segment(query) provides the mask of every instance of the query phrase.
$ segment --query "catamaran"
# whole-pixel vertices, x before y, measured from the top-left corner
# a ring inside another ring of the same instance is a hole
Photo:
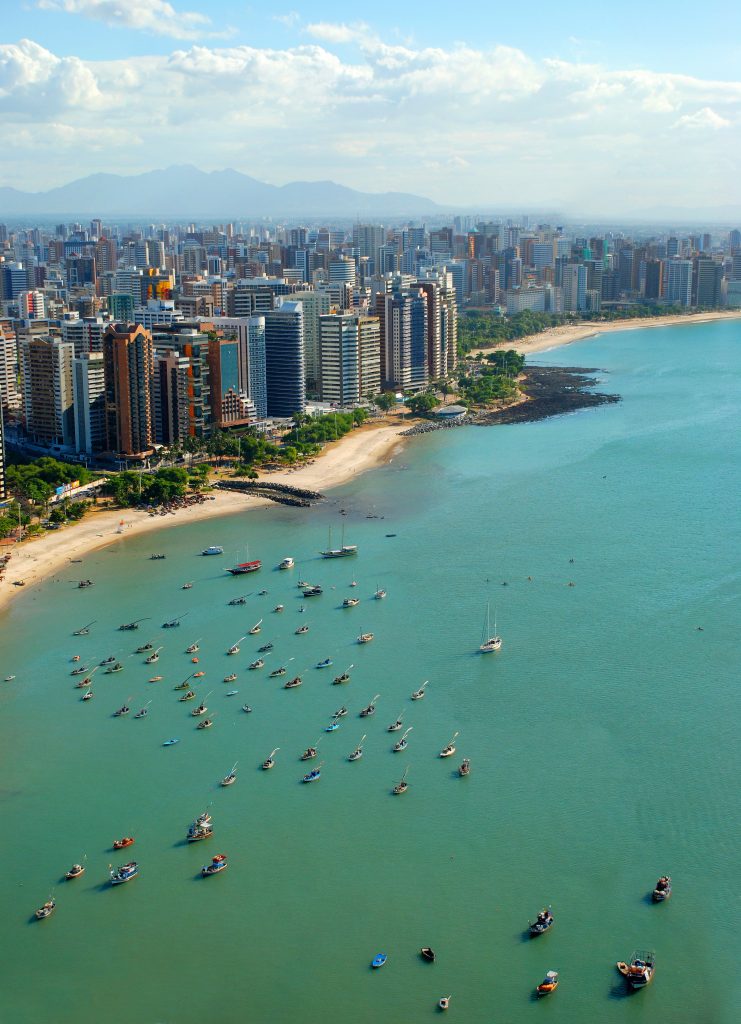
[[[486,620],[482,634],[482,641],[479,649],[481,653],[490,653],[500,650],[502,646],[502,638],[496,633],[496,615],[495,617],[494,630],[492,634],[490,627],[490,607],[487,603]]]

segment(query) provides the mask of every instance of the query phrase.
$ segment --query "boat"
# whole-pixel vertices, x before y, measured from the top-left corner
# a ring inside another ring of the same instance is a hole
[[[440,750],[439,756],[442,758],[446,758],[453,755],[456,750],[454,743],[455,740],[459,734],[459,732],[455,732],[449,743]]]
[[[400,795],[404,793],[409,789],[409,785],[406,781],[406,777],[408,772],[408,766],[404,772],[400,781],[393,787],[392,792],[393,795]]]
[[[422,947],[420,950],[420,954],[422,958],[427,962],[434,962],[436,958],[434,951],[429,947]]]
[[[293,558],[288,556],[282,560],[278,566],[279,570],[286,570],[291,569],[295,566],[295,562]]]
[[[379,600],[383,600],[387,595],[387,591],[379,587],[374,594],[374,599]]]
[[[192,689],[190,689],[179,698],[179,702],[185,702],[195,698],[196,694]]]
[[[234,606],[245,605],[247,597],[248,596],[244,595],[231,599],[228,603],[229,606]]]
[[[54,898],[51,898],[34,912],[37,920],[43,920],[51,916],[56,908],[56,902]]]
[[[145,660],[145,664],[147,665],[155,663],[159,661],[160,652],[163,648],[159,647],[148,656]]]
[[[194,825],[199,826],[208,824],[212,821],[212,817],[209,812],[205,811],[196,817]]]
[[[365,633],[361,633],[357,638],[357,644],[365,644],[371,642],[374,638],[374,634],[370,632]]]
[[[319,553],[325,558],[338,558],[357,555],[358,549],[357,545],[344,543],[344,525],[343,523],[341,544],[339,548],[332,548],[332,541],[331,526],[329,529],[329,534],[328,547]]]
[[[350,673],[351,669],[354,667],[352,664],[342,673],[333,679],[333,685],[340,685],[344,684],[349,683],[351,678]]]
[[[333,664],[333,660],[329,657],[322,660],[316,664],[316,668],[321,669],[329,667]]]
[[[272,650],[274,646],[272,642],[269,642],[258,648],[258,653],[266,653]]]
[[[236,576],[255,572],[261,569],[262,564],[260,560],[255,560],[246,562],[239,563],[235,566],[227,569],[230,574]]]
[[[303,681],[300,675],[293,679],[288,681],[284,684],[284,689],[296,688],[301,685]]]
[[[355,598],[345,597],[342,603],[342,607],[349,608],[357,606],[360,602],[359,598]]]
[[[202,823],[194,822],[189,828],[186,837],[187,843],[192,843],[209,838],[213,835],[213,826],[208,823]]]
[[[248,635],[254,635],[258,634],[261,630],[262,618],[249,629]]]
[[[309,582],[301,579],[299,579],[296,584],[296,586],[300,589],[312,586]]]
[[[172,738],[163,742],[163,746],[168,747],[176,744],[180,742],[179,738]]]
[[[135,620],[131,622],[122,624],[118,627],[119,631],[134,631],[140,629],[140,622],[146,619],[141,619],[139,620]]]
[[[105,667],[111,664],[114,664],[117,660],[116,656],[111,655],[99,663],[99,667]],[[79,661],[79,657],[73,659],[73,661]]]
[[[264,665],[264,660],[260,658],[253,662],[249,666],[249,670],[256,670],[262,668]]]
[[[403,726],[403,713],[397,717],[394,723],[393,723],[387,727],[387,732],[393,732],[400,731]]]
[[[191,655],[196,653],[200,650],[199,641],[196,641],[191,644],[185,649],[185,653]]]
[[[317,767],[313,769],[304,776],[301,781],[306,784],[318,781],[321,776],[321,768],[324,762],[321,762]]]
[[[112,885],[118,885],[126,883],[137,877],[139,871],[137,862],[130,862],[114,870],[110,868],[110,880]]]
[[[279,677],[285,675],[287,670],[285,666],[280,666],[270,672],[269,678]]]
[[[84,589],[90,587],[94,585],[94,581],[87,579],[89,580],[82,580],[78,582],[77,589]]]
[[[76,663],[80,661],[81,660],[80,655],[76,655],[71,658],[71,662]],[[6,677],[6,680],[10,678],[11,677]]]
[[[438,1006],[439,1010],[443,1011],[447,1011],[449,1009],[450,1003],[452,996],[442,996],[438,1001]]]
[[[239,646],[244,639],[246,639],[246,635],[242,637],[229,648],[226,653],[229,656],[238,654],[241,648]]]
[[[140,711],[135,714],[134,718],[139,719],[147,716],[148,712],[149,704],[151,704],[150,700]]]
[[[459,767],[458,772],[460,777],[464,777],[470,774],[470,760],[467,758],[465,758]]]
[[[212,719],[206,718],[199,722],[196,729],[200,730],[204,730],[211,727],[213,723]]]
[[[349,585],[352,589],[353,588],[357,587],[357,581],[353,579]]]
[[[94,694],[92,690],[87,690],[82,696],[81,700],[86,701],[93,698]]]
[[[119,673],[123,671],[124,665],[118,661],[113,664],[108,666],[105,671],[105,674],[115,674]]]
[[[183,614],[170,620],[163,622],[161,628],[166,629],[179,628],[181,624],[180,619],[188,613],[183,613]]]
[[[186,590],[192,589],[193,585],[193,582],[187,582],[182,585],[181,589]]]
[[[130,708],[128,704],[125,704],[118,709],[113,713],[113,717],[120,717],[128,715],[130,711]]]
[[[90,670],[90,666],[86,664],[86,665],[79,666],[72,670],[70,674],[73,677],[86,674]]]
[[[152,642],[148,642],[136,649],[135,654],[147,653],[154,650],[154,646]]]
[[[403,735],[392,748],[392,752],[400,752],[406,749],[408,745],[408,741],[407,737],[414,727],[409,727],[404,733]]]
[[[557,989],[559,982],[559,975],[558,971],[548,970],[542,982],[536,986],[536,993],[538,997],[549,995]]]
[[[135,840],[132,836],[127,836],[113,842],[112,847],[115,850],[119,850],[127,847],[134,844]]]
[[[387,954],[383,953],[378,953],[373,959],[371,963],[371,968],[377,969],[385,965],[387,961]]]
[[[275,748],[268,757],[262,764],[262,770],[269,770],[273,768],[275,764],[275,755],[280,748]]]
[[[302,635],[308,633],[309,629],[309,625],[304,623],[295,629],[295,635]]]
[[[655,902],[660,902],[668,900],[671,896],[672,892],[672,882],[670,876],[664,875],[659,878],[652,893],[652,900]]]
[[[339,728],[340,724],[339,720],[335,717],[325,729],[324,732],[330,732],[335,731]]]
[[[155,683],[163,680],[163,676],[159,675],[155,675],[155,676],[150,677],[148,681],[150,683]]]
[[[553,926],[554,922],[554,917],[550,907],[547,907],[540,911],[535,921],[529,923],[529,929],[531,936],[538,936],[543,934]]]
[[[242,711],[246,713],[252,713],[252,707],[246,704],[242,706]]]
[[[166,555],[161,553],[150,554],[150,560],[164,560],[166,557]]]
[[[201,872],[202,877],[206,877],[220,873],[227,868],[228,864],[226,855],[216,855],[212,860],[211,865],[203,866]]]
[[[300,757],[300,761],[305,761],[313,759],[317,756],[317,751],[316,747],[309,746],[303,753]]]
[[[268,593],[269,592],[265,589],[262,590],[258,592],[258,596],[266,596]]]
[[[236,673],[232,673],[224,677],[223,682],[226,683],[230,683],[236,681],[238,677]]]
[[[482,633],[482,640],[479,650],[483,653],[490,653],[500,650],[502,646],[502,638],[497,634],[496,627],[496,616],[495,618],[494,631],[492,632],[490,626],[490,606],[487,604],[486,618]]]
[[[425,689],[428,684],[429,680],[426,680],[419,689],[414,691],[411,695],[411,699],[416,701],[425,698]]]
[[[74,636],[87,636],[90,632],[90,627],[98,620],[93,620],[92,622],[87,624],[79,629],[74,631],[72,634]]]
[[[185,680],[173,688],[176,691],[189,689],[189,680],[192,678],[192,674]]]
[[[80,877],[84,874],[85,870],[84,866],[76,863],[66,872],[64,876],[66,880],[73,880]]]
[[[338,718],[345,717],[348,713],[348,709],[343,705],[335,712],[333,717]]]
[[[311,585],[304,588],[303,593],[304,597],[318,596],[322,594],[324,589],[319,585]]]
[[[359,760],[362,756],[363,752],[363,744],[366,738],[364,734],[359,743],[354,751],[349,754],[347,759],[351,762]]]
[[[193,678],[201,678],[205,676],[205,671],[200,671],[196,672],[193,674]]]
[[[284,605],[282,604],[278,604],[273,610],[274,613],[280,613],[284,611]]]
[[[360,713],[360,717],[368,717],[372,716],[375,712],[375,702],[379,699],[380,695],[376,695],[366,707],[362,709]]]
[[[83,689],[88,687],[92,685],[92,673],[91,675],[80,680],[75,683],[75,688]]]
[[[207,556],[218,555],[223,554],[224,550],[223,546],[217,545],[211,545],[201,551],[201,556]]]
[[[645,951],[636,951],[628,963],[618,962],[615,966],[626,979],[631,988],[641,988],[647,986],[653,978],[655,971],[655,956],[653,952]]]

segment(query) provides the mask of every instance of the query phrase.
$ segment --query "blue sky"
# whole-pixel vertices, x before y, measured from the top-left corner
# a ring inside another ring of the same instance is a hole
[[[287,3],[284,7],[227,0],[217,4],[191,0],[0,0],[0,128],[4,137],[0,184],[42,189],[92,171],[111,169],[132,173],[174,162],[190,162],[208,169],[230,166],[278,184],[297,178],[329,178],[367,190],[401,189],[425,194],[445,203],[525,203],[607,213],[665,203],[682,206],[738,202],[741,114],[741,3],[728,0],[624,0],[620,2],[473,2],[409,4],[379,0],[354,7],[345,2]]]

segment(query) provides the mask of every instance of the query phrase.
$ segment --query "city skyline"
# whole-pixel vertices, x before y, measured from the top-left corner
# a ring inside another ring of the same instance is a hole
[[[622,4],[619,19],[586,21],[575,5],[540,11],[525,27],[513,12],[486,13],[479,4],[463,2],[430,23],[382,2],[361,17],[335,3],[289,5],[288,10],[265,14],[231,1],[215,7],[198,1],[41,0],[5,13],[0,55],[0,121],[7,141],[0,185],[41,191],[94,172],[140,173],[171,163],[194,163],[208,171],[229,167],[278,186],[300,178],[332,181],[363,191],[404,191],[426,196],[447,207],[543,208],[595,216],[650,216],[657,207],[697,209],[738,204],[739,190],[734,170],[740,157],[741,89],[734,29],[741,16],[729,5],[712,1],[704,8],[702,25],[691,33],[665,2],[646,9],[633,2]],[[38,160],[41,147],[54,152],[54,160]]]

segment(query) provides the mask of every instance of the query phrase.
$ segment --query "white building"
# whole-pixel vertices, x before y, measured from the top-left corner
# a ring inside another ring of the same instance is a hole
[[[321,383],[321,400],[344,406],[354,404],[364,397],[371,398],[380,391],[381,378],[380,365],[380,321],[378,317],[360,317],[354,314],[326,314],[320,317],[321,361],[322,370]]]

